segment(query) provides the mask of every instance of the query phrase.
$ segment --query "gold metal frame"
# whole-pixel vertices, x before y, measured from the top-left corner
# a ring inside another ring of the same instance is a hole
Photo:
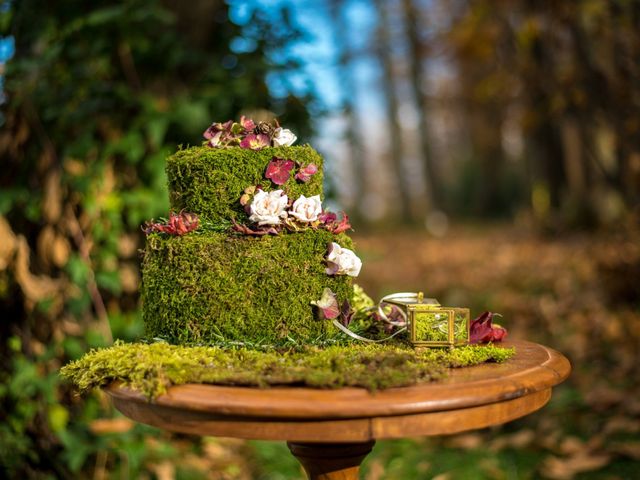
[[[432,299],[424,299],[421,292],[417,297],[417,302],[397,300],[389,300],[384,302],[396,305],[406,310],[407,320],[409,324],[410,340],[415,347],[453,347],[457,345],[464,345],[469,342],[470,332],[470,311],[468,308],[446,307],[437,303]],[[447,341],[425,341],[417,338],[417,323],[416,316],[420,313],[434,313],[434,312],[447,314]],[[456,317],[461,314],[464,316],[466,334],[463,340],[455,339]]]

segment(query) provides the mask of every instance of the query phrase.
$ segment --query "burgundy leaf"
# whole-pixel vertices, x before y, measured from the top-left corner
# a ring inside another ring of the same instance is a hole
[[[340,322],[346,327],[348,327],[352,320],[355,313],[355,310],[351,306],[348,300],[344,300],[341,307],[340,316]]]
[[[245,225],[239,224],[234,220],[232,220],[232,230],[239,233],[246,235],[254,236],[275,235],[279,234],[279,230],[273,226],[266,225],[253,228]]]
[[[318,217],[324,224],[324,228],[329,231],[335,234],[338,234],[351,229],[348,216],[343,212],[342,214],[342,218],[338,223],[337,215],[330,212],[324,212]]]
[[[318,217],[321,223],[327,224],[331,224],[337,220],[337,216],[335,213],[328,211],[323,211]]]
[[[143,228],[145,234],[156,233],[167,233],[165,234],[180,236],[198,229],[199,220],[196,214],[183,212],[176,214],[172,212],[169,219],[166,223],[154,222],[147,222]]]
[[[295,164],[292,160],[281,159],[274,156],[271,161],[268,165],[265,173],[265,177],[270,180],[277,185],[282,185],[286,183],[290,177],[290,173],[293,168]]]
[[[492,319],[495,314],[491,312],[485,311],[470,323],[470,343],[484,343],[494,341],[500,341],[506,337],[507,333],[506,329],[496,326],[492,326]]]

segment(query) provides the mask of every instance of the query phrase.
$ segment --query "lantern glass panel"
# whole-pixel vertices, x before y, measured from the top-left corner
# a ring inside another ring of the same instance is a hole
[[[449,325],[451,313],[445,310],[441,311],[435,310],[430,311],[417,311],[413,312],[414,332],[413,342],[436,342],[449,343]]]
[[[454,318],[454,340],[456,344],[461,343],[465,343],[469,341],[469,331],[470,313],[469,309],[465,308],[456,308]]]

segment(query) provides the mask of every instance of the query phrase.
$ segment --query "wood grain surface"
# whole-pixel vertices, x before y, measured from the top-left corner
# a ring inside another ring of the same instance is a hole
[[[531,342],[515,341],[504,345],[516,347],[516,356],[502,364],[488,364],[453,370],[448,378],[441,381],[403,388],[397,388],[376,392],[355,388],[332,390],[286,387],[264,389],[193,384],[171,387],[168,392],[150,403],[140,394],[115,383],[106,388],[117,408],[132,419],[172,431],[195,434],[297,442],[346,443],[366,442],[379,439],[454,433],[504,423],[539,409],[549,400],[552,388],[568,376],[571,368],[567,359],[555,350]]]

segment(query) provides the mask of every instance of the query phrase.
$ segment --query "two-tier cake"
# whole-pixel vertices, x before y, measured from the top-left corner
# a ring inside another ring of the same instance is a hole
[[[213,124],[205,133],[207,144],[180,150],[168,158],[166,167],[171,207],[174,213],[168,223],[149,224],[142,271],[143,318],[147,337],[179,344],[211,344],[231,341],[255,344],[278,344],[284,340],[306,343],[326,337],[334,327],[323,319],[338,315],[330,304],[316,306],[329,288],[329,303],[342,306],[353,300],[352,277],[358,275],[361,264],[345,231],[349,228],[348,219],[329,212],[323,206],[323,159],[311,146],[290,146],[297,139],[290,131],[267,123],[256,123],[243,117],[239,123]],[[175,223],[184,228],[171,228]]]

